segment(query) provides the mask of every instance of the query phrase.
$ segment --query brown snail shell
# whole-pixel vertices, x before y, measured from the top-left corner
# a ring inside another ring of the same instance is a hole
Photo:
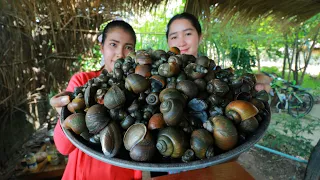
[[[197,64],[193,63],[191,63],[187,65],[184,70],[188,77],[194,80],[195,79],[203,78],[206,75],[207,71],[206,69],[202,70],[196,71],[197,67]]]
[[[183,106],[185,106],[187,99],[187,97],[185,96],[180,92],[176,89],[174,88],[167,88],[163,90],[162,90],[159,95],[160,102],[162,102],[169,99],[176,99],[180,100],[183,104]]]
[[[173,126],[177,125],[182,121],[183,111],[183,107],[182,102],[176,99],[169,99],[164,101],[163,101],[160,106],[160,110],[163,115],[163,118],[167,125],[169,126]]]
[[[210,63],[210,59],[208,57],[204,56],[201,56],[197,58],[196,59],[195,63],[200,65],[206,68],[208,68]]]
[[[100,141],[102,149],[103,152],[106,157],[113,157],[118,153],[120,148],[122,144],[122,139],[121,132],[119,127],[115,121],[111,121],[104,129],[100,131]]]
[[[165,122],[163,118],[163,114],[161,113],[156,113],[158,114],[154,114],[150,119],[148,123],[148,128],[149,130],[160,129],[164,128],[166,126]]]
[[[227,83],[222,81],[218,79],[214,79],[210,80],[207,84],[207,90],[209,93],[213,93],[219,96],[223,96],[229,91],[229,87]]]
[[[178,64],[175,62],[170,62],[168,63],[164,63],[159,66],[158,71],[159,75],[164,76],[162,77],[167,77],[167,78],[175,76],[179,74],[180,72],[179,64]]]
[[[181,58],[179,56],[173,55],[175,56],[170,56],[168,59],[168,61],[169,63],[174,62],[180,66],[178,67],[183,67],[183,63]]]
[[[109,109],[113,109],[118,108],[123,106],[126,100],[126,98],[124,93],[117,85],[113,85],[107,92],[104,97],[104,106],[108,108]]]
[[[240,125],[239,123],[239,128],[240,132],[247,134],[251,134],[251,133],[255,132],[259,125],[258,120],[254,117],[252,117],[243,121],[241,121]]]
[[[151,69],[150,65],[137,65],[135,69],[135,74],[138,74],[144,77],[148,77],[147,78],[151,76]]]
[[[238,141],[238,133],[236,128],[233,124],[232,121],[227,118],[223,116],[216,116],[214,117],[210,117],[206,123],[204,123],[204,127],[209,131],[214,133],[213,134],[216,146],[223,150],[229,150],[235,147]]]
[[[78,112],[80,112],[84,110],[86,105],[85,104],[84,97],[83,99],[83,95],[84,94],[80,93],[67,105],[68,110],[73,113]]]
[[[129,151],[137,144],[141,141],[142,141],[145,136],[147,133],[147,129],[145,125],[141,123],[137,123],[130,126],[125,133],[123,140],[124,144],[124,147]]]
[[[176,89],[182,92],[186,95],[187,95],[187,96],[189,100],[194,98],[197,97],[198,93],[198,88],[196,84],[192,81],[188,80],[183,80],[179,82],[178,82],[176,86]]]
[[[213,156],[214,154],[213,150],[214,140],[212,134],[208,131],[204,129],[197,129],[192,132],[190,140],[191,149],[194,151],[196,156],[200,159],[209,158]]]
[[[125,87],[130,91],[132,91],[137,94],[145,91],[150,87],[150,83],[149,80],[142,76],[138,74],[129,74],[125,80]]]
[[[136,161],[148,161],[152,160],[153,157],[156,151],[156,148],[155,143],[151,135],[151,133],[147,132],[147,133],[143,140],[141,141],[133,147],[130,151],[130,155],[131,159],[132,159]]]
[[[154,75],[150,77],[151,83],[152,92],[160,92],[166,85],[166,79],[163,77],[159,75]]]
[[[179,48],[175,47],[170,47],[168,53],[170,56],[175,55],[179,55],[180,53],[180,52]]]
[[[160,56],[167,56],[167,54],[164,50],[158,49],[160,50],[156,50],[152,52],[152,58],[156,59],[154,60],[158,60],[162,57]]]
[[[131,125],[127,130],[124,136],[123,140],[125,148],[129,151],[130,151],[130,156],[133,160],[140,161],[145,161],[150,160],[155,152],[155,145],[152,139],[151,135],[147,130],[146,126],[144,124],[140,123],[136,123],[136,124]]]
[[[178,158],[182,157],[184,153],[187,149],[189,145],[189,143],[188,138],[187,138],[182,130],[174,127],[167,127],[165,128],[160,130],[159,134],[158,135],[156,146],[158,150],[162,155],[167,157]]]
[[[95,104],[96,104],[95,99],[96,91],[98,90],[98,86],[95,84],[91,84],[93,85],[89,85],[85,90],[84,94],[84,98],[86,106],[86,107],[90,107]]]
[[[137,59],[135,59],[138,64],[143,65],[148,65],[152,64],[153,61],[152,61],[151,57],[148,53],[144,52],[140,52],[138,53],[137,51],[136,58]]]
[[[107,108],[100,104],[98,104],[91,106],[87,111],[87,112],[85,116],[85,122],[87,127],[89,131],[89,133],[96,134],[98,133],[109,123],[110,119],[108,113]]]
[[[254,116],[259,112],[257,108],[251,103],[246,101],[241,100],[238,100],[230,102],[226,107],[225,112],[225,113],[228,118],[232,120],[237,124],[241,122],[241,120],[245,120],[250,118]]]
[[[86,126],[85,119],[85,115],[82,113],[76,113],[69,115],[63,122],[63,126],[67,129],[71,129],[74,133],[79,134],[80,134],[85,131],[86,131],[87,127]]]

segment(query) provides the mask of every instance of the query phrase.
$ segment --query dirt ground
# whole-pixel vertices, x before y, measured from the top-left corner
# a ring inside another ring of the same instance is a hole
[[[257,180],[282,180],[287,179],[285,180],[292,179],[297,180],[303,179],[306,167],[306,164],[291,160],[271,153],[255,148],[251,148],[249,151],[242,154],[237,161]]]

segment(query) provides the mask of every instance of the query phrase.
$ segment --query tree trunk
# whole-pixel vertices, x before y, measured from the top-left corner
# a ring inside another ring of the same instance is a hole
[[[285,73],[287,58],[289,62],[289,54],[288,47],[289,49],[288,44],[288,38],[287,34],[283,35],[285,36],[285,49],[283,63],[282,74],[282,78],[285,79]]]
[[[293,77],[297,84],[299,82],[298,75],[299,69],[298,65],[299,61],[300,50],[298,48],[299,48],[297,45],[297,47],[295,58],[295,68],[293,72],[293,76],[295,77]]]
[[[304,76],[309,63],[312,55],[312,51],[314,48],[315,44],[316,44],[320,29],[320,23],[317,28],[317,30],[314,35],[312,40],[312,44],[310,48],[308,50],[307,56],[305,60],[305,65],[303,69],[303,71],[301,75],[299,84],[302,84],[303,82]]]
[[[254,42],[255,49],[256,53],[256,58],[257,62],[258,66],[257,64],[258,68],[258,71],[260,74],[261,70],[260,55],[260,51],[259,51],[257,42]]]

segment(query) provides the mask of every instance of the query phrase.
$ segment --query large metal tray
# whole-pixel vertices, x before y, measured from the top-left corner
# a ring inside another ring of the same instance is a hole
[[[263,117],[263,121],[260,123],[259,127],[255,133],[248,137],[246,139],[243,143],[239,145],[235,148],[231,150],[217,155],[211,158],[202,160],[198,160],[186,163],[169,159],[157,163],[153,162],[138,162],[131,160],[129,156],[129,152],[122,148],[116,157],[110,158],[105,157],[102,151],[100,146],[94,145],[85,140],[80,136],[62,127],[62,129],[66,136],[71,142],[74,145],[79,149],[88,155],[103,162],[111,164],[120,167],[138,170],[147,171],[161,172],[176,171],[181,171],[199,169],[214,165],[223,163],[228,161],[237,157],[242,153],[248,150],[261,139],[264,135],[268,127],[270,122],[271,114],[269,116]],[[64,120],[67,116],[71,113],[66,108],[62,108],[61,117],[61,124]],[[270,111],[269,105],[267,105],[267,109]],[[159,153],[159,157],[163,159]]]

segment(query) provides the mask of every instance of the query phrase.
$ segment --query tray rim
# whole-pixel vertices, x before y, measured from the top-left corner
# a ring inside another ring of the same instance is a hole
[[[226,152],[210,158],[201,160],[198,160],[186,163],[183,162],[179,163],[159,163],[139,162],[126,160],[118,158],[109,158],[105,157],[103,153],[93,149],[87,146],[77,139],[71,131],[66,129],[61,125],[62,130],[66,136],[74,146],[76,146],[79,150],[92,157],[103,162],[119,167],[131,169],[145,171],[163,172],[174,171],[185,171],[205,168],[214,165],[220,164],[228,161],[234,158],[247,151],[252,147],[265,135],[266,131],[269,126],[271,118],[271,113],[269,103],[266,107],[269,112],[269,116],[266,116],[261,123],[258,128],[253,135],[252,135],[242,144],[233,149]],[[63,120],[62,115],[59,122],[62,124]],[[63,111],[63,107],[61,111]]]

